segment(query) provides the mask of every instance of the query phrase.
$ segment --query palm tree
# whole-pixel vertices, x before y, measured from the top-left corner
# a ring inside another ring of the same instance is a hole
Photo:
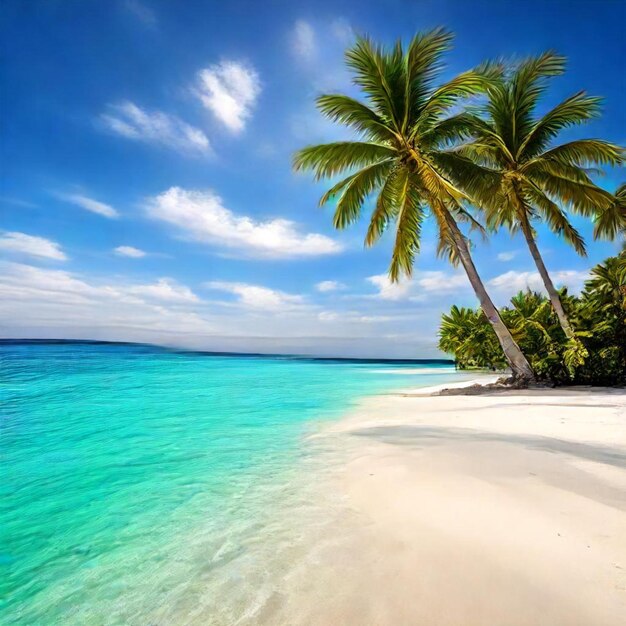
[[[486,67],[477,71],[467,71],[440,85],[433,84],[440,73],[442,56],[451,46],[452,35],[443,29],[416,35],[405,50],[399,40],[390,50],[376,45],[362,36],[345,54],[354,82],[364,94],[365,102],[340,94],[321,95],[316,104],[325,117],[348,126],[360,135],[359,140],[338,142],[305,147],[294,156],[294,169],[312,171],[317,179],[349,174],[330,188],[320,200],[321,205],[338,196],[333,224],[341,230],[359,219],[366,199],[371,195],[377,195],[365,241],[366,246],[374,245],[392,221],[397,225],[389,273],[392,281],[398,281],[401,275],[411,275],[414,258],[419,251],[421,229],[429,208],[438,226],[439,238],[438,252],[463,265],[487,318],[491,321],[515,378],[533,379],[532,369],[503,322],[488,294],[471,258],[468,242],[458,226],[459,221],[468,222],[473,227],[480,227],[462,205],[468,197],[443,174],[438,162],[441,144],[458,132],[459,121],[445,117],[460,99],[474,95],[484,89]]]
[[[611,194],[596,186],[590,178],[587,166],[620,165],[625,155],[621,147],[599,139],[585,139],[554,145],[553,141],[563,129],[585,122],[599,114],[600,98],[592,97],[581,91],[564,100],[541,117],[535,116],[535,109],[547,86],[547,78],[564,73],[565,58],[549,52],[520,63],[511,71],[504,71],[487,85],[486,117],[467,113],[460,116],[468,122],[462,132],[471,132],[473,140],[451,149],[456,156],[469,161],[466,165],[457,159],[449,163],[448,175],[485,209],[488,225],[494,228],[506,226],[513,232],[521,230],[563,330],[569,339],[574,339],[574,334],[560,299],[537,246],[533,220],[542,219],[552,231],[562,236],[581,255],[586,255],[585,243],[579,232],[573,227],[563,206],[569,206],[575,212],[589,216],[605,214],[607,224],[614,213],[609,210],[614,200]],[[482,172],[476,172],[475,164],[482,166]],[[602,232],[609,234],[610,226]]]

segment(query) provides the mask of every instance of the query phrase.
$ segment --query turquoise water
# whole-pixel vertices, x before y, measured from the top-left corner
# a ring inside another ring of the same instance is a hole
[[[10,624],[171,624],[171,614],[191,615],[198,604],[226,605],[215,595],[224,594],[243,605],[250,594],[238,598],[233,586],[246,583],[243,563],[252,561],[260,537],[278,535],[271,530],[272,510],[303,498],[294,479],[310,452],[306,437],[325,420],[336,419],[357,398],[395,388],[435,384],[454,378],[450,367],[440,364],[399,364],[244,356],[224,356],[174,351],[141,345],[72,343],[52,344],[0,343],[2,411],[2,489],[0,569],[0,622]],[[256,563],[259,585],[267,573]],[[239,605],[229,615],[246,609]]]

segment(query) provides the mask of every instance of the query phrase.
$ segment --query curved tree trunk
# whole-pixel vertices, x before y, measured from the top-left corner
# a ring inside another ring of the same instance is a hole
[[[526,240],[528,247],[533,258],[547,292],[553,308],[558,318],[560,324],[564,332],[568,339],[574,339],[574,333],[568,319],[563,307],[558,293],[550,277],[535,241],[527,216],[524,213],[521,217],[522,231]]]
[[[522,352],[504,323],[486,290],[472,259],[465,239],[452,215],[447,214],[446,218],[460,259],[472,286],[479,300],[482,309],[494,330],[515,378],[530,381],[534,379],[534,373],[528,361]]]

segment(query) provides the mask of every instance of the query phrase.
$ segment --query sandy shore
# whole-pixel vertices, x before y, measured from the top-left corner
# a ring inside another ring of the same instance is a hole
[[[423,390],[368,399],[355,412],[322,433],[345,457],[331,480],[349,511],[332,530],[333,538],[316,552],[285,585],[279,606],[267,607],[267,622],[287,624],[473,626],[611,626],[626,623],[626,391],[581,389],[504,392],[478,396],[428,396]]]

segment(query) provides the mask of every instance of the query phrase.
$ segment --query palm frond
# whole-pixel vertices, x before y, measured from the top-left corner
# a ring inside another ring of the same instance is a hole
[[[609,207],[601,210],[596,215],[594,227],[594,239],[599,239],[616,240],[621,234],[626,236],[626,184],[622,184],[616,191],[613,201]]]
[[[492,169],[496,169],[506,164],[506,161],[503,161],[501,152],[496,146],[490,145],[476,141],[459,145],[452,148],[448,151],[454,152],[460,156],[476,163]]]
[[[387,142],[398,138],[380,116],[366,105],[348,96],[340,94],[326,94],[317,98],[316,103],[320,111],[328,118],[335,122],[344,124],[353,128],[366,137],[381,142]]]
[[[445,173],[447,177],[467,194],[473,202],[479,206],[491,205],[501,185],[502,176],[499,172],[479,164],[455,151],[441,151],[433,154],[431,158],[438,169]]]
[[[551,51],[547,51],[538,56],[529,58],[519,64],[513,74],[510,81],[510,95],[513,105],[511,110],[513,111],[512,126],[513,139],[511,145],[515,147],[516,153],[522,140],[526,135],[532,125],[532,114],[540,97],[544,93],[547,86],[546,78],[562,74],[565,70],[566,58]]]
[[[459,266],[460,260],[457,249],[457,245],[452,232],[445,215],[448,209],[440,203],[431,199],[431,205],[433,209],[433,214],[438,226],[438,232],[436,253],[439,258],[446,258],[455,267]]]
[[[543,171],[535,171],[532,177],[533,182],[545,192],[551,196],[568,205],[575,211],[583,215],[593,215],[598,209],[610,207],[612,199],[611,194],[592,183],[578,182],[566,177],[559,176]]]
[[[612,165],[613,166],[621,165],[624,161],[626,157],[624,149],[620,146],[609,142],[597,139],[584,139],[580,140],[575,140],[555,147],[545,152],[541,155],[541,159],[553,159],[567,164],[579,166]]]
[[[389,166],[390,169],[394,162],[394,159],[387,159],[369,166],[368,166],[341,180],[334,185],[326,192],[322,196],[319,201],[319,206],[321,207],[334,198],[347,186],[357,178],[362,175],[363,169],[367,169],[374,168],[372,169],[382,168]],[[385,172],[381,172],[381,176],[385,176]]]
[[[577,230],[570,223],[565,212],[535,185],[526,185],[523,190],[532,204],[538,208],[547,225],[554,233],[563,237],[576,251],[580,256],[586,256],[586,246],[583,238]]]
[[[420,143],[431,148],[437,148],[444,147],[469,138],[474,135],[473,116],[465,112],[459,114],[450,116],[442,119],[433,124],[427,131],[420,133]]]
[[[495,161],[502,165],[510,164],[514,163],[514,155],[506,141],[506,137],[502,134],[493,118],[490,120],[485,120],[476,115],[470,115],[471,119],[468,122],[469,129],[472,135],[475,139],[474,144],[492,148],[492,154]]]
[[[535,172],[543,172],[573,181],[589,184],[593,184],[590,174],[597,174],[601,173],[597,169],[589,168],[585,168],[553,159],[545,159],[540,156],[525,163],[518,168],[523,175],[532,179]]]
[[[402,55],[398,45],[392,54],[386,54],[383,48],[374,44],[368,37],[358,37],[354,45],[346,53],[346,62],[349,68],[353,70],[355,83],[364,91],[379,116],[397,132],[400,132],[402,124],[403,106],[398,100],[398,82],[402,73]]]
[[[392,162],[385,161],[364,168],[351,177],[351,179],[343,189],[342,193],[337,203],[333,219],[333,224],[335,228],[342,229],[358,220],[364,202],[367,197],[382,185],[392,166]]]
[[[424,211],[421,205],[419,192],[414,183],[413,176],[406,172],[399,186],[397,199],[398,205],[397,230],[389,272],[391,282],[397,282],[402,275],[411,276],[415,256],[419,251],[421,231],[421,225],[424,218]]]
[[[310,146],[304,148],[295,153],[293,160],[293,166],[295,170],[311,170],[317,180],[335,175],[355,167],[362,167],[386,159],[395,157],[397,153],[394,149],[384,145],[372,142],[357,142],[346,141]]]
[[[369,247],[375,244],[380,238],[392,220],[397,217],[399,206],[399,193],[401,188],[408,173],[406,168],[397,167],[391,171],[381,189],[377,199],[376,206],[372,214],[365,239],[365,246]]]
[[[450,49],[453,37],[452,33],[441,27],[424,33],[417,33],[409,44],[406,51],[404,72],[405,78],[404,112],[402,124],[402,131],[404,132],[413,127],[418,118],[427,95],[430,91],[432,82],[442,67],[441,61],[443,54]]]
[[[534,124],[518,149],[517,160],[522,161],[537,155],[547,147],[549,141],[565,128],[582,123],[598,116],[600,111],[601,98],[588,96],[584,91],[580,91],[560,103],[538,120]]]
[[[474,70],[470,70],[456,76],[433,91],[430,95],[421,112],[419,122],[414,129],[414,134],[422,130],[428,129],[439,119],[441,115],[450,110],[459,100],[473,96],[484,91],[486,84],[486,80],[484,75]]]

